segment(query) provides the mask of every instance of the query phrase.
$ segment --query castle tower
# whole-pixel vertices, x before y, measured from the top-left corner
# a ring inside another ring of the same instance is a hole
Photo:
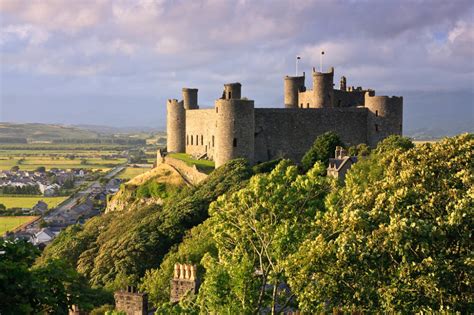
[[[386,96],[375,96],[373,92],[366,92],[365,97],[365,107],[368,108],[367,129],[367,141],[369,146],[374,147],[383,139],[393,134],[398,135],[402,135],[403,113],[403,97],[398,97],[394,96],[390,97]]]
[[[313,71],[313,83],[314,103],[313,107],[320,108],[329,107],[333,107],[334,93],[333,85],[334,73],[334,69],[335,68],[331,67],[330,71],[327,73]]]
[[[340,80],[340,89],[341,91],[345,91],[347,90],[347,86],[346,77],[344,76],[342,76]]]
[[[224,92],[230,92],[231,99],[218,99],[215,104],[216,116],[216,150],[214,154],[215,165],[218,167],[233,159],[240,157],[248,159],[250,163],[253,163],[254,155],[254,136],[255,128],[254,101],[234,98],[236,92],[240,98],[240,82],[238,85],[234,84],[226,84]],[[231,90],[231,88],[238,88],[238,90]]]
[[[237,82],[238,83],[234,83],[224,84],[224,91],[222,99],[240,99],[241,97],[241,84]]]
[[[305,75],[303,71],[303,76],[285,76],[284,81],[284,103],[286,108],[298,108],[298,92],[305,91]]]
[[[171,285],[170,300],[173,303],[179,302],[182,298],[189,294],[193,295],[197,294],[199,287],[199,280],[197,276],[197,265],[181,264],[175,264],[174,269],[174,275],[171,281]]]
[[[186,117],[185,109],[182,101],[178,102],[175,98],[167,101],[167,151],[170,152],[185,153]]]
[[[134,287],[128,285],[127,290],[116,291],[114,294],[115,303],[115,307],[117,311],[121,311],[128,315],[148,315],[148,295],[145,293],[141,293]]]
[[[182,91],[184,106],[185,110],[199,109],[198,102],[198,89],[194,88],[183,88]]]

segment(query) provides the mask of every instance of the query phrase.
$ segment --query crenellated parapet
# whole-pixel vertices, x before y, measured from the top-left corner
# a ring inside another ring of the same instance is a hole
[[[189,264],[180,264],[178,263],[174,265],[174,273],[173,278],[171,281],[171,286],[170,301],[174,303],[179,301],[185,296],[190,294],[192,295],[197,294],[199,287],[199,283],[197,275],[197,266]]]

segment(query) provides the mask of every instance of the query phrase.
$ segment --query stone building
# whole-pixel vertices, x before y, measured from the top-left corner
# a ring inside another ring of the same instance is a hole
[[[337,178],[344,182],[346,173],[350,169],[353,164],[357,162],[357,157],[353,156],[352,157],[348,155],[346,150],[342,147],[338,146],[335,151],[335,158],[329,158],[329,164],[327,170],[327,175]]]
[[[255,108],[253,101],[241,96],[241,83],[225,84],[223,94],[215,103],[214,107],[200,109],[198,102],[198,90],[187,88],[182,89],[183,100],[171,99],[167,101],[167,152],[187,153],[197,157],[206,157],[214,161],[217,167],[232,159],[240,157],[247,158],[252,164],[283,157],[299,161],[318,135],[328,131],[335,131],[347,145],[367,144],[373,147],[381,140],[392,134],[402,135],[403,107],[403,97],[375,96],[375,90],[348,87],[346,77],[341,77],[339,89],[334,88],[334,67],[327,73],[316,71],[313,67],[312,76],[312,90],[305,87],[305,75],[292,77],[287,75],[284,79],[284,106],[277,108]]]
[[[193,295],[197,294],[199,287],[199,282],[197,276],[197,269],[196,265],[180,264],[175,264],[174,269],[174,276],[171,282],[170,301],[174,303],[180,301],[184,296],[189,295]]]
[[[127,290],[118,291],[114,293],[115,303],[115,310],[124,312],[128,315],[148,315],[148,296],[146,293],[142,293],[138,292],[136,288],[128,285]]]

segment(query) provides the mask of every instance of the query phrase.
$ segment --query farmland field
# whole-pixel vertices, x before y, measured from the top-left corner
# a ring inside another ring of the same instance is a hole
[[[19,226],[30,221],[32,221],[38,217],[34,216],[0,216],[0,235],[3,235],[6,231],[10,231]]]
[[[148,171],[151,170],[151,166],[150,168],[140,168],[126,167],[117,177],[117,178],[124,179],[131,179]]]
[[[0,196],[0,204],[4,204],[7,209],[12,208],[30,208],[34,206],[38,201],[42,200],[48,204],[49,209],[56,207],[60,203],[68,197],[61,196],[63,197],[54,197],[32,196],[21,196],[17,195],[13,196],[12,195],[8,196]]]
[[[104,170],[112,168],[117,165],[127,162],[125,158],[106,159],[98,158],[81,158],[69,159],[61,157],[45,157],[41,156],[25,157],[16,156],[4,157],[0,157],[0,170],[8,170],[17,165],[22,170],[29,171],[34,170],[42,165],[48,170],[52,168],[67,169],[73,168],[96,169],[100,169]]]

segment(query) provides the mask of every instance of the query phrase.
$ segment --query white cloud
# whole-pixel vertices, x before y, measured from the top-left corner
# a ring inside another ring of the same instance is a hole
[[[26,41],[32,45],[38,45],[43,43],[47,41],[50,36],[49,33],[41,29],[30,24],[22,24],[20,25],[10,25],[3,27],[0,31],[0,45],[4,45],[11,41],[19,40]]]

